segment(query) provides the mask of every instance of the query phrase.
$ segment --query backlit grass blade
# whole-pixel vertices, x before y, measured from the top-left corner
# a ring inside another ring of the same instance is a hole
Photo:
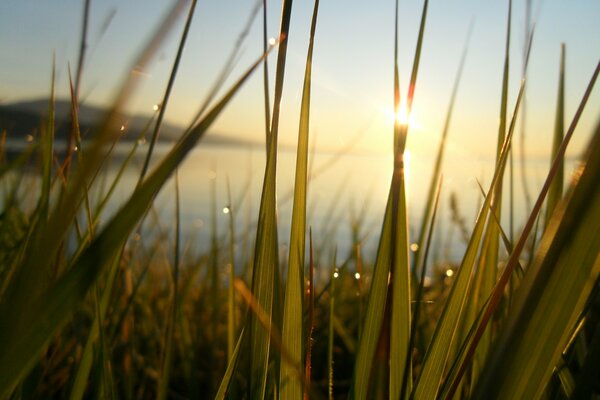
[[[290,353],[293,363],[298,365],[302,363],[304,346],[303,311],[304,266],[305,254],[306,222],[306,203],[308,188],[307,184],[310,105],[312,63],[315,32],[318,12],[319,0],[315,0],[311,26],[308,51],[306,63],[300,117],[292,215],[291,229],[289,247],[289,257],[283,315],[283,327],[282,331],[283,345]],[[303,397],[302,383],[295,377],[290,365],[282,359],[281,364],[279,397],[287,399],[299,399]]]
[[[3,328],[0,332],[0,397],[7,395],[18,380],[33,364],[41,350],[56,330],[84,297],[105,266],[116,254],[125,240],[144,214],[156,194],[222,111],[233,97],[262,61],[263,55],[241,77],[206,116],[175,144],[173,148],[138,188],[107,224],[103,231],[96,237],[74,266],[45,291],[33,296],[26,302],[12,302],[10,298],[8,303],[3,304],[0,323]],[[46,318],[38,318],[42,314]]]
[[[565,44],[561,43],[559,81],[557,103],[555,122],[553,141],[551,156],[551,160],[555,159],[564,135],[565,92]],[[564,177],[564,160],[561,160],[558,170],[550,188],[546,205],[546,213],[544,226],[547,226],[551,217],[555,207],[560,201],[562,197]]]
[[[411,353],[410,344],[411,316],[411,280],[409,255],[408,216],[406,197],[404,153],[409,128],[409,124],[401,124],[398,118],[395,118],[394,129],[394,166],[391,186],[392,194],[391,198],[392,202],[391,209],[392,216],[391,233],[391,265],[390,269],[391,277],[391,300],[391,304],[389,342],[389,386],[388,391],[389,397],[395,399],[403,397],[412,390],[412,358],[407,355]],[[419,30],[406,102],[407,106],[407,116],[411,114],[417,80],[428,10],[428,0],[423,3]],[[394,109],[398,116],[400,94],[398,64],[398,1],[396,2],[395,39],[394,81]],[[407,376],[405,392],[401,393],[404,376]]]
[[[475,398],[539,398],[549,379],[582,309],[600,273],[600,224],[600,187],[598,183],[600,176],[600,124],[590,144],[586,163],[575,175],[573,188],[567,201],[561,204],[550,221],[534,263],[528,270],[515,297],[513,309],[495,349],[494,353],[476,390]],[[572,273],[575,266],[578,273]]]
[[[448,350],[452,348],[456,339],[457,327],[465,312],[464,307],[470,287],[478,249],[483,237],[484,228],[489,212],[492,196],[488,195],[482,205],[461,264],[455,276],[454,282],[440,318],[436,325],[434,333],[424,359],[421,372],[417,379],[415,387],[411,396],[416,399],[430,399],[435,398],[442,382],[443,373],[448,360]],[[524,82],[522,82],[508,133],[505,139],[488,193],[493,193],[505,167],[507,159],[515,123],[522,97]]]
[[[254,313],[250,314],[249,322],[250,350],[250,398],[261,398],[265,397],[271,338],[269,332],[271,328],[274,292],[279,284],[278,275],[278,249],[277,222],[276,187],[277,143],[279,119],[285,69],[292,2],[291,0],[283,0],[280,34],[281,42],[279,46],[277,59],[274,104],[269,137],[267,141],[267,157],[260,204],[255,246],[252,282],[252,293],[260,309],[264,310],[268,320],[266,328]]]

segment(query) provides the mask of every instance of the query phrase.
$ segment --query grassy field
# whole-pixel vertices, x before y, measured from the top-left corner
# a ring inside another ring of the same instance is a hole
[[[3,195],[0,222],[0,399],[50,398],[240,398],[473,399],[600,399],[600,284],[600,123],[592,134],[585,155],[572,178],[564,177],[564,157],[600,70],[589,71],[589,83],[571,120],[565,117],[564,47],[560,61],[551,163],[540,193],[530,193],[531,207],[526,221],[510,221],[510,229],[501,226],[502,215],[513,214],[514,201],[502,201],[504,192],[513,188],[512,145],[527,80],[523,80],[515,100],[508,96],[511,13],[509,7],[499,120],[495,170],[489,186],[481,188],[481,207],[472,231],[466,233],[466,250],[460,263],[435,265],[429,258],[443,180],[442,164],[457,89],[462,78],[460,65],[435,161],[426,203],[414,205],[423,216],[416,239],[409,241],[404,156],[410,125],[398,119],[394,122],[393,171],[375,258],[367,259],[361,252],[364,227],[360,214],[353,222],[353,243],[347,255],[314,243],[307,221],[307,194],[310,181],[309,150],[313,46],[319,39],[318,0],[314,2],[301,103],[291,224],[287,254],[280,253],[276,188],[278,134],[292,2],[283,0],[279,38],[269,44],[265,28],[264,50],[231,87],[223,87],[236,57],[236,49],[197,116],[167,154],[149,167],[196,6],[196,0],[177,2],[133,65],[142,67],[153,58],[169,30],[182,31],[164,97],[140,137],[149,141],[133,194],[107,218],[107,204],[142,141],[131,141],[129,156],[119,158],[118,173],[96,191],[119,137],[118,115],[136,88],[135,76],[125,80],[102,124],[87,143],[82,143],[78,120],[80,78],[86,54],[83,44],[71,81],[71,132],[66,155],[54,148],[54,72],[44,127],[21,155],[6,157],[8,131],[2,132],[0,173]],[[188,250],[182,237],[178,168],[251,75],[259,75],[264,66],[266,160],[260,205],[254,232],[246,232],[235,221],[241,204],[228,208],[228,232],[217,234],[217,210],[214,187],[209,251],[198,254]],[[408,92],[404,102],[409,116],[418,82],[419,63],[427,29],[428,0],[424,0]],[[172,227],[163,228],[152,202],[169,180],[174,178]],[[398,59],[398,6],[396,2],[393,104],[397,115],[401,105]],[[274,93],[270,93],[265,59],[277,48]],[[81,43],[85,41],[90,0],[85,2]],[[173,23],[182,6],[188,9],[184,26]],[[246,258],[239,257],[238,245],[249,247]],[[315,280],[315,271],[326,271],[326,281]]]

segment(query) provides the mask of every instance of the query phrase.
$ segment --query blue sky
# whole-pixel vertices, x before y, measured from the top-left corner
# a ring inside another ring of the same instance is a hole
[[[409,135],[409,146],[415,154],[433,152],[438,139],[469,21],[474,18],[475,24],[450,136],[452,151],[459,157],[490,156],[495,150],[508,2],[495,0],[431,0],[414,106],[416,125]],[[333,1],[321,0],[314,59],[311,125],[319,147],[328,151],[350,141],[359,129],[365,129],[357,148],[391,154],[391,121],[386,112],[392,106],[393,26],[394,1]],[[550,147],[555,107],[560,42],[565,42],[567,49],[567,121],[569,121],[600,56],[600,2],[593,0],[561,1],[557,0],[533,1],[537,25],[530,64],[527,96],[528,124],[528,149],[535,155],[545,155]],[[66,96],[68,92],[67,64],[74,66],[77,60],[83,0],[4,0],[0,4],[0,99],[4,103],[48,95],[52,55],[56,54],[58,94]],[[157,0],[92,0],[88,55],[81,93],[86,102],[97,104],[109,102],[139,50],[172,2]],[[183,126],[187,125],[214,81],[255,4],[252,0],[199,0],[190,34],[166,119]],[[312,2],[296,0],[293,7],[281,124],[281,142],[295,144]],[[259,141],[264,137],[261,71],[243,89],[212,128],[215,133]],[[149,113],[162,96],[184,20],[184,13],[147,70],[147,75],[128,106],[131,111]],[[405,95],[413,57],[422,1],[400,1],[400,28],[399,32],[401,89]],[[511,56],[510,109],[515,101],[520,79],[522,45],[524,41],[524,1],[514,1]],[[584,148],[591,130],[600,118],[600,89],[596,88],[576,133],[571,152],[575,155]],[[243,52],[229,83],[259,56],[262,48],[260,12],[243,46]],[[269,36],[277,36],[281,3],[269,1]],[[101,35],[102,27],[112,14],[106,33]],[[274,53],[269,59],[272,73],[275,62]]]

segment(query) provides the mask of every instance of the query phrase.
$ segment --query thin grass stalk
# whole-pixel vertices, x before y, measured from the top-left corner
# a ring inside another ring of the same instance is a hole
[[[426,240],[427,225],[431,218],[433,205],[436,192],[441,174],[441,170],[446,143],[458,90],[463,72],[473,27],[473,20],[471,20],[455,78],[445,119],[440,142],[435,161],[432,177],[429,186],[427,200],[423,212],[417,243],[418,247],[414,255],[412,266],[413,270],[413,275],[419,265],[422,265],[421,260],[422,250]]]
[[[48,219],[50,197],[52,176],[53,149],[55,122],[55,82],[56,70],[55,55],[53,55],[51,76],[50,95],[48,106],[48,115],[45,129],[42,130],[40,151],[41,165],[41,194],[39,204],[39,209],[38,213],[43,225],[45,225]]]
[[[87,46],[88,25],[89,19],[89,13],[91,0],[85,0],[83,11],[81,34],[76,74],[73,93],[75,94],[73,107],[78,113],[79,101],[79,95]],[[68,176],[73,149],[73,143],[77,141],[79,130],[78,122],[72,118],[71,123],[72,128],[69,136],[67,142],[65,156],[66,163],[65,168],[65,176]]]
[[[228,276],[229,281],[228,286],[228,320],[228,325],[227,329],[228,333],[228,340],[227,355],[228,360],[232,359],[235,350],[236,322],[236,317],[235,290],[234,286],[235,274],[235,226],[234,211],[236,208],[232,205],[231,192],[229,177],[227,177],[227,184],[229,231],[229,253]]]
[[[467,355],[467,361],[461,365],[457,380],[453,384],[450,390],[447,398],[451,398],[454,394],[455,386],[461,378],[466,366],[477,346],[480,338],[490,319],[498,305],[513,271],[516,267],[519,257],[525,245],[526,240],[535,222],[549,188],[552,180],[559,169],[561,159],[564,155],[569,142],[572,136],[590,96],[594,85],[600,71],[600,61],[596,67],[576,112],[563,140],[534,206],[527,220],[520,237],[516,244],[504,269],[492,292],[492,297],[486,307],[486,310],[473,339],[470,344]]]
[[[174,332],[176,325],[179,303],[179,295],[178,291],[179,281],[180,257],[180,221],[181,217],[180,208],[180,193],[178,169],[176,169],[175,174],[175,229],[174,256],[172,278],[172,298],[164,336],[164,347],[160,374],[158,382],[157,395],[157,400],[163,400],[167,398],[171,371],[174,336]]]
[[[224,375],[220,383],[219,387],[215,396],[215,400],[224,400],[228,393],[231,383],[231,379],[233,376],[237,365],[239,353],[245,338],[244,335],[244,329],[241,330],[237,343],[231,357],[228,361],[227,367]]]
[[[314,271],[313,245],[312,236],[312,229],[309,229],[309,278],[307,282],[307,287],[306,292],[308,299],[308,326],[305,349],[305,367],[304,396],[304,400],[310,400],[312,360],[312,348],[314,325],[314,292],[315,288]]]
[[[270,111],[269,88],[268,59],[263,60],[263,83],[264,101],[265,123],[266,143],[268,143],[270,139],[270,124],[271,118]],[[268,47],[267,24],[267,0],[263,0],[263,52],[266,52]]]
[[[526,140],[527,102],[527,97],[526,95],[522,105],[521,118],[520,154],[520,160],[521,180],[526,209],[529,210],[531,205],[531,196],[528,183],[526,171]],[[527,75],[527,64],[532,35],[534,30],[532,25],[531,16],[532,0],[525,0],[525,7],[524,30],[526,39],[523,45],[523,55],[521,75],[521,79],[526,79]]]
[[[158,115],[150,141],[148,149],[140,174],[139,182],[143,180],[147,172],[156,142],[157,142],[164,115],[169,101],[172,88],[176,78],[179,65],[193,17],[197,1],[198,0],[191,0],[191,2],[182,34],[178,47],[175,59],[172,67],[167,85],[161,104],[158,105],[159,109]]]
[[[434,230],[439,201],[443,179],[441,176],[436,180],[438,183],[434,200],[431,218],[427,235],[427,239],[420,267],[421,267],[419,276],[420,278],[415,299],[415,305],[411,322],[410,339],[406,357],[409,358],[412,357],[412,352],[416,339],[417,329],[419,321],[419,316],[424,293],[424,286],[427,270],[427,261]],[[406,368],[402,379],[401,394],[401,399],[404,399],[409,391],[407,390],[409,383],[409,370]],[[404,364],[410,365],[410,360],[408,358]]]
[[[333,360],[334,334],[335,335],[334,329],[335,311],[336,288],[335,281],[339,275],[339,271],[336,265],[337,252],[334,252],[332,273],[330,278],[329,295],[329,310],[328,333],[327,361],[328,381],[328,399],[333,400],[333,383],[334,379]]]
[[[306,207],[308,188],[307,184],[308,166],[308,154],[312,68],[314,41],[318,12],[319,0],[315,0],[310,31],[308,52],[306,61],[302,100],[301,105],[295,177],[289,252],[288,270],[285,293],[282,334],[284,347],[289,350],[294,364],[301,364],[304,352],[303,339],[303,296],[306,226]],[[287,399],[301,399],[303,395],[302,383],[295,378],[291,366],[282,360],[280,374],[280,388],[279,397]]]
[[[551,156],[552,161],[556,158],[559,148],[564,136],[565,93],[565,44],[561,42],[560,53],[560,67],[557,101],[555,123]],[[546,205],[546,210],[544,226],[547,226],[551,218],[553,211],[562,198],[564,182],[564,158],[560,163],[556,175],[549,189],[548,198]]]

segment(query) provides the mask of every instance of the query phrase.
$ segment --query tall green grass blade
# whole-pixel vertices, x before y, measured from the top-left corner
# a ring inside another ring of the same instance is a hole
[[[411,397],[418,399],[428,399],[435,398],[442,382],[443,373],[448,359],[448,349],[452,348],[457,336],[457,328],[462,317],[465,313],[465,304],[470,287],[478,249],[483,237],[485,223],[488,218],[492,196],[488,194],[481,208],[466,250],[441,316],[437,324],[432,338],[424,359],[421,373],[418,377]],[[524,86],[524,81],[520,89],[510,127],[504,142],[488,193],[493,193],[503,173],[507,160],[515,122],[518,112]]]
[[[203,119],[185,134],[106,225],[105,229],[97,236],[71,269],[58,278],[56,282],[46,290],[23,301],[16,301],[13,297],[3,304],[0,316],[0,326],[4,327],[0,333],[0,397],[6,396],[27,370],[32,366],[43,347],[73,309],[84,297],[108,262],[115,257],[124,241],[146,211],[154,197],[177,167],[203,136],[208,128],[262,61],[263,56],[252,65]],[[38,318],[42,314],[46,318]]]
[[[466,360],[460,367],[457,379],[450,390],[449,398],[453,396],[456,385],[461,378],[479,342],[481,336],[500,301],[503,296],[505,287],[508,283],[529,235],[537,219],[546,195],[549,189],[551,182],[559,167],[561,158],[564,154],[589,98],[596,80],[600,71],[600,61],[596,67],[572,121],[559,149],[557,156],[554,161],[534,206],[524,227],[519,240],[516,244],[504,269],[492,292],[490,300],[486,307],[482,320],[478,323],[478,327],[472,340],[469,344]]]
[[[404,154],[409,125],[402,124],[396,117],[394,127],[394,141],[396,145],[394,152],[394,169],[391,186],[392,191],[391,257],[391,285],[389,289],[391,293],[391,305],[389,343],[390,354],[389,365],[389,397],[394,399],[402,397],[412,389],[412,358],[408,355],[411,351],[410,347],[411,313],[411,281],[409,253],[408,220],[406,197]],[[411,114],[414,97],[426,23],[429,0],[424,0],[418,36],[407,96],[407,115]],[[398,114],[400,93],[398,67],[398,2],[396,0],[394,82],[394,111]],[[404,376],[407,376],[405,393],[401,393]]]
[[[598,252],[600,245],[600,225],[596,224],[600,217],[600,188],[597,183],[600,176],[600,128],[599,124],[590,145],[586,163],[576,175],[573,188],[567,201],[559,206],[553,216],[540,246],[540,250],[533,265],[528,270],[516,295],[513,309],[491,360],[476,390],[475,398],[531,398],[539,398],[549,379],[576,322],[600,273],[600,258]],[[577,273],[573,273],[573,265],[577,266]],[[546,332],[541,337],[539,332]]]
[[[551,156],[551,160],[555,159],[564,136],[565,91],[565,44],[562,42],[560,54],[560,66],[558,92],[553,142]],[[564,182],[564,160],[561,160],[558,170],[549,190],[546,208],[545,222],[543,226],[547,226],[551,218],[553,211],[562,198]]]
[[[419,321],[420,312],[424,294],[425,279],[427,271],[426,266],[432,238],[434,230],[436,217],[443,178],[441,177],[437,179],[438,183],[433,204],[432,213],[427,236],[427,241],[424,250],[419,277],[420,277],[415,299],[415,304],[413,314],[413,318],[411,322],[410,339],[407,353],[406,355],[407,359],[405,363],[406,365],[410,364],[414,345],[416,341],[417,328]],[[402,380],[401,393],[406,393],[410,391],[407,390],[409,383],[409,370],[405,369]]]
[[[252,293],[259,307],[266,313],[268,319],[266,328],[255,314],[251,314],[249,319],[250,349],[250,394],[252,398],[265,398],[271,338],[270,331],[273,320],[273,301],[274,291],[278,289],[279,282],[278,275],[278,248],[276,204],[276,173],[278,128],[286,60],[292,0],[285,0],[283,4],[280,32],[281,43],[279,47],[277,60],[274,104],[269,137],[267,141],[267,156],[256,237],[252,283]]]
[[[319,0],[315,0],[310,33],[303,88],[303,93],[301,105],[293,202],[291,229],[289,247],[289,257],[283,315],[283,327],[282,331],[283,345],[290,353],[293,363],[298,365],[302,363],[304,334],[303,323],[303,297],[306,224],[306,205],[308,189],[307,183],[308,167],[308,155],[311,83],[312,79],[312,61]],[[303,397],[302,383],[295,377],[290,364],[281,360],[279,397],[287,399],[299,399]]]

